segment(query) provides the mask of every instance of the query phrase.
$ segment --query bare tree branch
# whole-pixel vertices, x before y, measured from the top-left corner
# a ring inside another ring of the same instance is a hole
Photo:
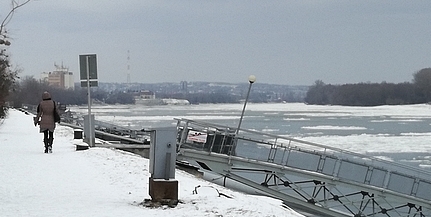
[[[12,9],[7,15],[2,22],[0,26],[0,35],[3,34],[3,29],[11,19],[14,12],[20,7],[21,7],[31,1],[32,0],[26,0],[24,3],[20,4],[17,1],[13,0],[12,1]]]

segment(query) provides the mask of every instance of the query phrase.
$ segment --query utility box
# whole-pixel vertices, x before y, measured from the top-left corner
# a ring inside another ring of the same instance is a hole
[[[175,127],[168,127],[166,128],[158,128],[150,131],[150,154],[149,171],[153,179],[175,179],[176,151],[176,136],[177,132]]]
[[[149,179],[149,193],[153,201],[169,200],[178,201],[178,182],[175,178],[176,154],[176,143],[177,131],[175,127],[167,127],[165,128],[158,128],[150,131],[150,142],[149,171],[151,175]]]
[[[90,120],[88,115],[84,115],[84,142],[85,142],[91,146],[92,144],[94,147],[95,141],[95,117],[92,113],[91,118],[91,122]],[[89,142],[91,141],[91,143]],[[90,124],[91,123],[91,126]],[[91,140],[90,139],[91,137]]]

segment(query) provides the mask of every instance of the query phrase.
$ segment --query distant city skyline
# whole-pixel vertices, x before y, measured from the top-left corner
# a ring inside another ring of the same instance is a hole
[[[388,82],[392,83],[411,82],[415,72],[431,66],[431,28],[429,28],[431,1],[404,1],[400,0],[386,1],[341,1],[337,0],[317,1],[294,1],[290,0],[262,1],[253,0],[245,2],[229,1],[198,1],[133,0],[122,2],[116,1],[108,2],[76,0],[72,1],[39,0],[30,2],[18,10],[6,27],[12,44],[8,48],[13,67],[22,69],[20,76],[39,76],[41,72],[54,71],[54,63],[62,62],[75,76],[75,81],[79,80],[79,54],[97,54],[99,81],[127,83],[130,71],[130,82],[149,83],[191,81],[239,83],[248,83],[248,75],[255,75],[258,83],[293,85],[312,85],[317,79],[329,84],[369,82]],[[0,18],[4,18],[10,9],[8,0],[4,0],[3,6],[0,10]]]

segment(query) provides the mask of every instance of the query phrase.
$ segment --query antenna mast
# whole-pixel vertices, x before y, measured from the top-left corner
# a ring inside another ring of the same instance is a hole
[[[130,52],[128,49],[127,54],[127,83],[130,84]]]

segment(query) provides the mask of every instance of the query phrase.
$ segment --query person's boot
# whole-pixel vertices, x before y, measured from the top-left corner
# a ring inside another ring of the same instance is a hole
[[[49,142],[45,140],[44,141],[45,150],[44,153],[48,153]]]
[[[53,138],[50,138],[48,142],[48,152],[51,153],[52,153],[52,150]]]

